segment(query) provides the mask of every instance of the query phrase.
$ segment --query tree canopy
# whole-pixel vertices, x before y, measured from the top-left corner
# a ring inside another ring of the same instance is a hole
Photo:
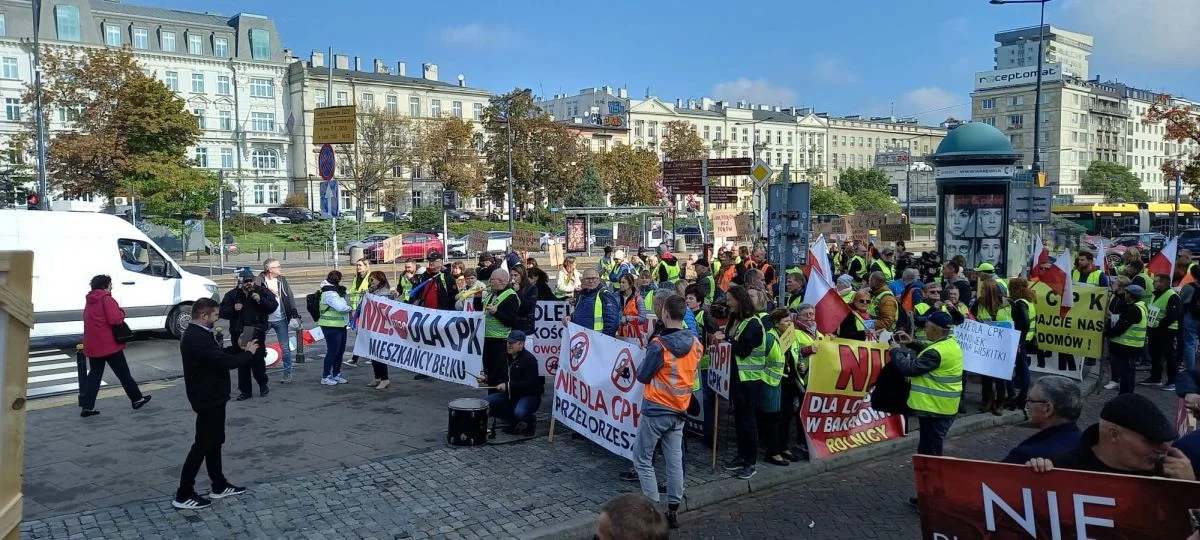
[[[842,215],[852,213],[855,209],[853,199],[847,194],[839,189],[813,184],[811,187],[811,199],[810,212],[813,214],[838,214]]]
[[[1148,200],[1148,195],[1141,187],[1140,181],[1131,171],[1129,167],[1111,162],[1097,160],[1090,164],[1081,181],[1080,189],[1084,194],[1099,195],[1105,196],[1106,202],[1144,202]]]
[[[838,177],[837,188],[854,198],[868,192],[876,192],[886,194],[890,194],[889,180],[883,170],[876,168],[865,169],[851,168],[841,171]]]
[[[650,205],[660,201],[659,181],[661,175],[660,166],[657,155],[652,151],[623,144],[619,144],[595,157],[596,168],[607,192],[611,194],[612,205]]]
[[[1147,112],[1143,122],[1147,124],[1165,123],[1164,141],[1173,142],[1181,145],[1200,144],[1200,123],[1194,113],[1193,106],[1175,102],[1170,95],[1162,95]],[[1182,172],[1184,185],[1189,186],[1193,198],[1200,198],[1200,153],[1194,153],[1189,157],[1171,157],[1165,160],[1161,166],[1165,178],[1172,179]],[[1177,152],[1168,152],[1169,155],[1182,155]]]
[[[707,156],[708,150],[704,140],[696,134],[694,125],[687,121],[675,120],[666,123],[662,133],[661,149],[665,159],[674,161],[683,160],[701,159]]]

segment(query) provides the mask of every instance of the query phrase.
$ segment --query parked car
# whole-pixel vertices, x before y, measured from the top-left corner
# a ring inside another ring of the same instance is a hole
[[[364,251],[364,256],[373,263],[390,263],[399,260],[425,260],[429,253],[436,251],[440,253],[444,253],[444,244],[435,234],[419,233],[402,233],[402,251],[396,259],[388,261],[384,259],[382,251],[382,243],[376,243]]]
[[[462,222],[472,219],[472,215],[467,212],[459,210],[455,210],[446,210],[447,219],[451,221],[455,221]]]
[[[389,223],[400,222],[410,222],[412,218],[410,213],[406,212],[400,213],[396,213],[387,211],[373,213],[370,220],[372,221]]]
[[[1177,247],[1180,250],[1185,249],[1189,250],[1192,255],[1193,260],[1200,259],[1200,229],[1190,229],[1179,232]]]
[[[351,242],[346,245],[346,253],[349,254],[352,248],[362,248],[365,250],[377,245],[392,236],[388,234],[372,234],[356,242]]]
[[[1112,251],[1123,255],[1126,249],[1133,247],[1137,248],[1144,262],[1148,262],[1152,256],[1158,252],[1165,244],[1167,237],[1163,234],[1147,232],[1148,233],[1131,233],[1123,234],[1113,239],[1111,243]]]
[[[699,246],[703,241],[703,236],[699,227],[691,226],[676,227],[676,235],[684,238],[689,247],[692,246]]]
[[[270,213],[263,213],[256,216],[265,224],[286,224],[291,223],[291,220],[287,217],[280,216]]]
[[[277,208],[268,208],[268,213],[278,216],[288,218],[290,223],[303,223],[320,219],[314,213],[306,209],[293,207],[279,207]]]

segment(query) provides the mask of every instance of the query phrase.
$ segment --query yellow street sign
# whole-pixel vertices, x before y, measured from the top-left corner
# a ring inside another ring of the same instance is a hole
[[[352,144],[356,142],[356,106],[332,106],[314,109],[313,144]]]
[[[750,172],[751,177],[755,180],[756,186],[759,186],[768,180],[771,176],[773,172],[771,168],[764,162],[760,160],[757,160],[752,166]]]

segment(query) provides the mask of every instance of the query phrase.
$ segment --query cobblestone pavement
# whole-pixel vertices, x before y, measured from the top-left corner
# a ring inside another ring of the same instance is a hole
[[[741,498],[716,504],[681,516],[681,531],[674,537],[682,539],[753,538],[758,540],[803,538],[824,539],[876,538],[885,539],[920,538],[919,514],[907,501],[914,493],[910,455],[902,453],[888,456],[865,465],[827,473]],[[946,456],[996,461],[1003,458],[1012,447],[1035,432],[1032,426],[1023,424],[996,428],[948,440],[945,448]],[[1080,423],[1082,427],[1098,421],[1100,408],[1117,393],[1101,390],[1088,398]],[[1136,391],[1153,399],[1172,418],[1177,402],[1175,395],[1158,389],[1140,386]]]

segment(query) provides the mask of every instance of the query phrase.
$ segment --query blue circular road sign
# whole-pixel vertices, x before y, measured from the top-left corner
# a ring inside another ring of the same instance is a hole
[[[333,178],[335,170],[335,157],[333,147],[329,144],[324,144],[319,153],[318,163],[319,173],[323,180],[329,180]]]

